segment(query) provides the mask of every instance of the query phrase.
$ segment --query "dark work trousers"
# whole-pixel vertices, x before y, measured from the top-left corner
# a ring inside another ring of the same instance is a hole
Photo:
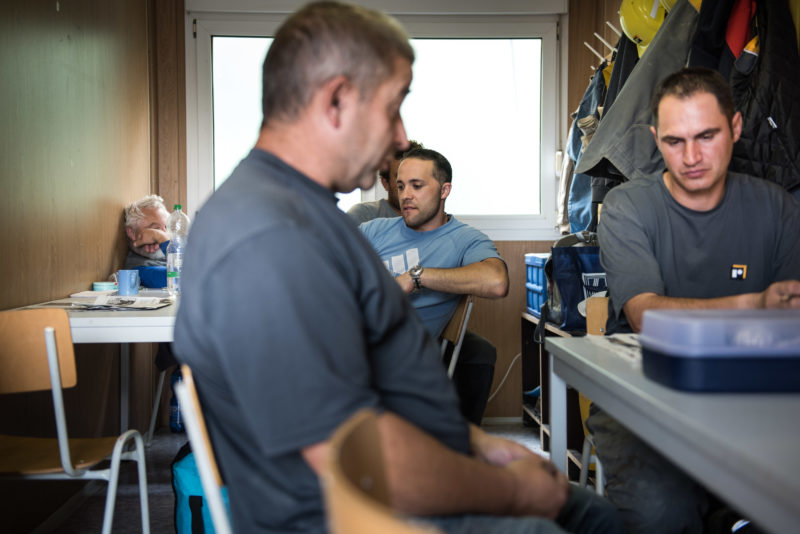
[[[461,412],[467,420],[479,426],[485,410],[492,384],[496,359],[496,349],[487,339],[468,330],[465,334],[453,379],[460,401]],[[449,362],[449,354],[445,359]]]

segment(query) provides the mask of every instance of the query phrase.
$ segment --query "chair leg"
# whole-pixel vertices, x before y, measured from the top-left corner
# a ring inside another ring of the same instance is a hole
[[[587,436],[583,442],[581,457],[581,465],[579,477],[579,486],[583,487],[587,486],[589,465],[591,461],[592,457],[591,452],[591,446],[590,441]]]
[[[111,460],[110,473],[103,522],[102,534],[111,534],[121,460],[123,459],[137,461],[138,469],[142,526],[143,534],[150,534],[149,513],[146,474],[146,466],[144,448],[144,441],[137,430],[128,430],[120,436],[115,445]],[[134,442],[134,451],[124,451],[126,444],[131,438]]]
[[[150,445],[152,440],[158,415],[159,408],[166,374],[166,370],[162,370],[159,374],[159,378],[154,403],[153,409],[148,430],[144,437],[144,442],[146,446]]]
[[[603,469],[602,464],[595,454],[591,456],[595,464],[595,490],[598,495],[604,495],[604,490],[605,482]]]

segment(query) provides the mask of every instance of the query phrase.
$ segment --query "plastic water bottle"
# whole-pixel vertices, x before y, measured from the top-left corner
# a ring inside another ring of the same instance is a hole
[[[172,392],[172,396],[170,402],[170,415],[169,422],[170,430],[175,433],[179,433],[184,431],[184,430],[180,407],[175,391],[175,384],[182,380],[180,371],[177,367],[171,375],[170,380]]]
[[[166,249],[167,255],[167,288],[171,296],[176,296],[181,294],[181,273],[183,260],[183,256],[190,223],[188,216],[182,212],[180,204],[174,204],[174,210],[170,215],[167,222],[167,230],[170,236],[170,241]]]

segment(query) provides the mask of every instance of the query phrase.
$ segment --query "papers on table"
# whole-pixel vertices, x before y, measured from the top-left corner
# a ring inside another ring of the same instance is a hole
[[[170,294],[166,288],[157,289],[155,288],[140,288],[138,294],[132,297],[147,297],[170,298]],[[110,295],[117,296],[117,289],[112,290],[107,290],[97,291],[89,290],[76,293],[70,295],[71,298],[86,298],[90,297],[94,298],[99,296]]]
[[[170,297],[152,296],[131,296],[103,295],[85,298],[75,298],[70,306],[74,309],[95,310],[112,310],[116,311],[158,309],[166,306],[174,302],[174,299]]]
[[[614,334],[606,336],[592,335],[585,335],[586,339],[610,351],[627,360],[633,365],[641,365],[642,356],[641,351],[641,346],[639,343],[637,334]]]

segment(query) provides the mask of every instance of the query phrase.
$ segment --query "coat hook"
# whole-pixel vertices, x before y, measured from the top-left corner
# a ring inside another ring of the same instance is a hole
[[[617,51],[618,50],[614,47],[604,39],[596,32],[594,32],[594,36],[598,39],[608,48],[613,52]]]
[[[588,43],[589,42],[584,41],[584,45],[597,57],[602,61],[605,61],[605,58]]]
[[[616,33],[618,37],[621,37],[622,35],[620,31],[612,24],[608,21],[606,21],[606,24]]]

